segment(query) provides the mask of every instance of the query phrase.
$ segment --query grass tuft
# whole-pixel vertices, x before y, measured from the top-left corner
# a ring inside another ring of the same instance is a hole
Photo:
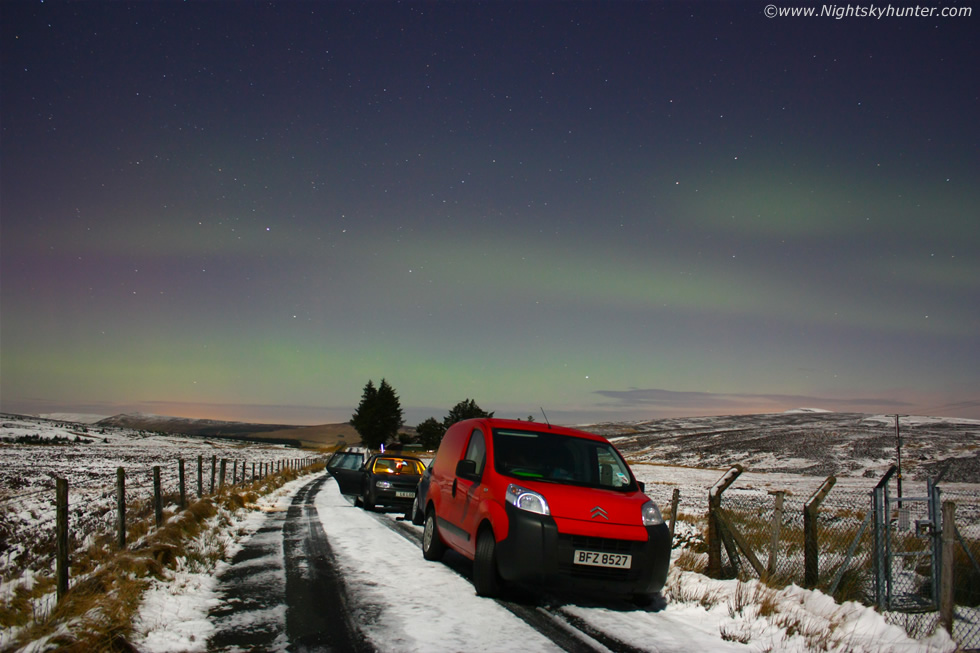
[[[707,569],[707,555],[695,552],[689,549],[684,549],[673,562],[673,566],[686,571],[690,571],[703,574]]]

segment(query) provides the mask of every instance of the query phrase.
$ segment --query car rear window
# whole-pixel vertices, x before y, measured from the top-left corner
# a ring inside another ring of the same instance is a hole
[[[397,458],[380,458],[375,461],[373,468],[374,473],[421,475],[423,468],[422,464],[416,460]]]
[[[607,442],[545,432],[503,429],[496,429],[493,434],[494,456],[494,468],[498,473],[518,479],[538,480],[626,491],[634,491],[636,486],[626,463],[611,444]]]

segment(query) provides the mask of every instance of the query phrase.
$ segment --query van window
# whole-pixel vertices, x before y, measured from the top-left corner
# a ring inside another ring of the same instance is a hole
[[[529,479],[630,491],[637,489],[626,463],[610,443],[546,432],[522,431],[506,429],[498,429],[493,432],[494,466],[498,473],[518,479]]]
[[[464,459],[474,461],[476,465],[474,473],[478,476],[482,475],[483,470],[486,458],[486,444],[483,432],[477,428],[472,432],[471,436]]]

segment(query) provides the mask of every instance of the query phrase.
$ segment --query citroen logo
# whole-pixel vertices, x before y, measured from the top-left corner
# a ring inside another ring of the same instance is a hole
[[[608,521],[608,515],[606,511],[599,506],[597,506],[592,509],[591,514],[591,518],[594,519],[601,517]]]

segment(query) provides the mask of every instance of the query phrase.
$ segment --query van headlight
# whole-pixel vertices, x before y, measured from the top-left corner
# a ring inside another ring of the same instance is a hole
[[[656,504],[652,501],[647,501],[642,508],[642,521],[644,526],[657,526],[665,523],[660,512]]]
[[[540,494],[522,487],[515,484],[510,484],[507,489],[506,494],[506,498],[507,502],[522,510],[543,515],[550,515],[550,510],[547,502],[544,497]]]
[[[390,481],[386,480],[376,480],[376,487],[382,489],[391,489],[392,485]]]

